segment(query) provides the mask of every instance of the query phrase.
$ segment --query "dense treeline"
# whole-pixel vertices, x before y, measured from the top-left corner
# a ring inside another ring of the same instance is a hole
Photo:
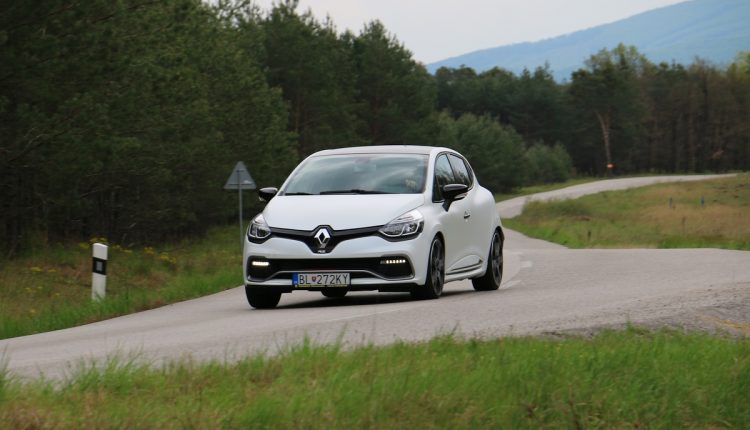
[[[467,113],[490,116],[520,133],[527,145],[538,143],[549,145],[561,144],[571,156],[575,167],[580,173],[591,174],[656,172],[661,173],[741,170],[750,170],[750,53],[739,54],[736,62],[724,70],[697,59],[692,65],[652,63],[634,48],[621,45],[611,50],[603,50],[586,61],[587,66],[573,73],[569,82],[557,84],[547,68],[539,68],[532,72],[526,71],[519,76],[499,68],[478,74],[470,68],[441,69],[436,72],[439,109],[447,109],[455,118]]]
[[[253,163],[254,173],[265,180],[278,181],[294,163],[294,139],[286,130],[286,110],[277,90],[269,86],[254,53],[262,47],[260,36],[239,38],[225,20],[197,0],[127,1],[90,0],[84,1],[43,0],[30,2],[4,2],[0,14],[0,240],[9,254],[32,242],[69,237],[106,236],[126,243],[200,232],[209,224],[224,220],[230,208],[220,188],[236,160],[260,153],[269,155]]]
[[[744,56],[726,70],[698,61],[690,65],[653,65],[631,48],[620,47],[594,56],[563,85],[555,82],[546,68],[516,75],[498,68],[479,74],[470,69],[441,69],[432,77],[378,21],[366,25],[359,33],[339,32],[331,21],[319,21],[289,0],[263,12],[244,0],[229,0],[205,4],[198,0],[142,0],[104,1],[33,0],[0,4],[0,242],[4,255],[12,255],[30,245],[59,239],[104,236],[121,243],[149,242],[203,232],[207,227],[233,218],[235,196],[220,189],[236,160],[244,160],[259,185],[278,185],[301,158],[319,149],[352,145],[391,144],[446,145],[464,152],[471,160],[481,181],[496,192],[527,183],[566,179],[574,169],[590,174],[605,174],[608,161],[617,173],[650,171],[675,172],[749,168],[750,57]]]

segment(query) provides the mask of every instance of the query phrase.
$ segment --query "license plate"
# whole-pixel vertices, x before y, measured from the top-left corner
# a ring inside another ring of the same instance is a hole
[[[315,287],[347,287],[350,283],[350,273],[294,273],[292,278],[294,286],[298,288]]]

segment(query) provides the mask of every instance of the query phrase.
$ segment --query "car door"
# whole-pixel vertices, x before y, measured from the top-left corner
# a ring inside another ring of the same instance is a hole
[[[447,273],[465,271],[474,269],[481,264],[484,252],[480,252],[478,231],[481,223],[481,211],[476,210],[477,189],[474,185],[473,177],[463,158],[451,153],[448,156],[456,182],[468,186],[469,190],[465,198],[454,202],[457,217],[460,217],[460,225],[461,237],[456,246],[460,246],[459,257],[453,267],[447,266]]]
[[[468,241],[465,245],[467,258],[464,262],[466,266],[480,264],[486,257],[492,228],[494,201],[490,203],[492,208],[487,209],[486,195],[482,195],[482,189],[475,182],[472,170],[466,160],[454,154],[450,154],[449,158],[456,178],[459,182],[470,187],[470,191],[462,202],[463,218],[467,227],[466,234]]]
[[[464,218],[466,206],[464,199],[453,202],[447,212],[443,208],[439,209],[441,223],[443,227],[443,233],[445,240],[445,266],[446,275],[456,270],[467,255],[467,248],[471,240],[467,235],[471,232]],[[447,154],[441,154],[436,158],[434,171],[435,175],[433,183],[433,202],[440,205],[444,200],[442,193],[442,187],[448,184],[460,183],[456,177]]]

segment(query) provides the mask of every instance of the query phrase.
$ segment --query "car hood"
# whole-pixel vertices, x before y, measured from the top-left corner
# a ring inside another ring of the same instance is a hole
[[[270,227],[299,230],[312,230],[321,225],[327,225],[336,230],[341,230],[384,225],[403,214],[423,204],[424,198],[422,194],[379,194],[377,195],[324,195],[302,196],[276,196],[267,205],[263,212],[266,221]]]

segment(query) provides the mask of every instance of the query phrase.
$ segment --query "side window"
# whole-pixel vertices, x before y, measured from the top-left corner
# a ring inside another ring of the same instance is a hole
[[[451,165],[455,174],[455,177],[458,183],[464,184],[470,187],[472,186],[472,178],[465,161],[461,158],[452,154],[449,155]]]
[[[455,183],[453,171],[447,156],[443,154],[436,159],[435,166],[435,174],[433,186],[433,201],[439,201],[443,200],[442,191],[442,187],[448,184]]]

